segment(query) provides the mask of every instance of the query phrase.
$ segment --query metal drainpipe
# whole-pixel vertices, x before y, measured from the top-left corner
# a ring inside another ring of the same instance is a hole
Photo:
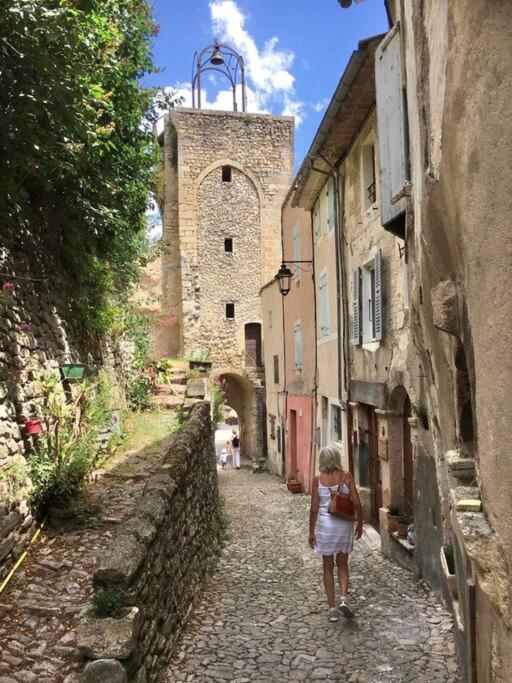
[[[281,295],[282,311],[283,348],[283,383],[284,405],[284,414],[281,426],[282,431],[280,447],[284,450],[281,456],[283,469],[282,476],[286,481],[286,472],[287,422],[287,407],[288,401],[287,378],[287,365],[286,342],[285,308],[285,297]],[[284,247],[283,224],[283,218],[284,204],[281,207],[281,234],[282,262],[284,259]],[[278,410],[280,407],[279,403],[283,397],[282,395],[278,403]]]
[[[317,155],[328,165],[331,170],[331,176],[333,180],[333,189],[336,199],[334,203],[335,217],[335,231],[336,271],[336,298],[337,332],[338,380],[338,397],[340,402],[343,400],[342,395],[343,384],[342,379],[342,365],[345,372],[345,365],[343,362],[343,342],[345,325],[343,325],[343,337],[342,334],[341,323],[342,295],[341,290],[342,282],[341,247],[339,231],[339,203],[338,180],[338,171],[322,154]]]
[[[314,230],[313,211],[310,211],[311,241],[312,278],[313,290],[314,333],[314,353],[315,355],[312,400],[311,440],[310,459],[310,486],[315,475],[316,445],[314,437],[316,429],[316,418],[318,410],[318,363],[317,340],[317,320],[315,264],[315,239]]]

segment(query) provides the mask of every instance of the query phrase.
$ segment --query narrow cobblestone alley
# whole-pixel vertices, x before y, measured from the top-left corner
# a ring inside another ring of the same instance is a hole
[[[179,650],[163,681],[295,681],[328,680],[367,683],[405,682],[452,683],[463,680],[455,659],[451,617],[434,594],[404,570],[389,562],[379,553],[377,534],[368,528],[352,554],[350,596],[357,615],[353,621],[329,622],[321,581],[321,563],[307,547],[309,496],[292,496],[275,477],[230,469],[219,473],[220,486],[231,522],[231,536],[218,567],[194,612]]]

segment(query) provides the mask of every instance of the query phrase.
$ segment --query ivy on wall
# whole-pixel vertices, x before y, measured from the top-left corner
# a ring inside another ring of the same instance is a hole
[[[11,0],[0,7],[0,108],[3,129],[0,138],[0,213],[3,219],[0,231],[15,249],[33,250],[44,268],[45,254],[51,251],[67,274],[80,285],[68,295],[78,318],[89,328],[102,333],[116,324],[116,297],[130,288],[148,256],[145,246],[145,213],[154,183],[155,144],[150,125],[161,108],[173,104],[172,96],[157,95],[141,86],[140,77],[155,70],[151,59],[151,39],[157,29],[146,0]]]

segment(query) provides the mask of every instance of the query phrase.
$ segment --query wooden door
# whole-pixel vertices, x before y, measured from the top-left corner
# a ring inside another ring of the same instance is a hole
[[[382,506],[382,491],[381,464],[378,452],[378,442],[377,419],[374,408],[369,406],[368,409],[368,427],[370,466],[371,507],[371,516],[373,525],[379,530],[379,510]]]
[[[411,416],[411,406],[410,399],[407,397],[404,404],[403,427],[403,485],[405,514],[412,517],[414,511],[413,470],[413,464],[412,447],[410,425],[408,420]]]
[[[297,414],[295,410],[290,410],[289,431],[288,435],[289,453],[289,472],[292,477],[296,477],[297,471]]]
[[[261,325],[258,323],[250,323],[245,325],[245,367],[257,367],[261,366]]]

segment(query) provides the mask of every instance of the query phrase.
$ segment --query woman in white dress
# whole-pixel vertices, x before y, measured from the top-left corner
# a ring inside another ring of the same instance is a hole
[[[353,547],[354,536],[358,541],[362,535],[362,507],[352,474],[342,470],[340,450],[334,444],[320,450],[319,465],[320,474],[314,478],[312,488],[309,533],[309,545],[323,560],[323,581],[329,607],[329,621],[337,621],[340,610],[345,617],[350,618],[354,616],[347,599],[349,578],[348,557]],[[356,510],[357,524],[354,531],[354,522],[332,515],[327,511],[332,492],[336,491],[341,484],[341,492],[350,496]],[[336,563],[340,593],[339,610],[335,606],[335,592],[333,571]]]

